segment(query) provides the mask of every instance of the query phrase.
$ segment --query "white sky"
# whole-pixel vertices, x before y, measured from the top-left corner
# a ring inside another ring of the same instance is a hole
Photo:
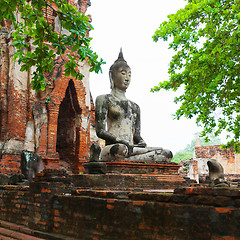
[[[93,37],[92,44],[93,50],[97,52],[99,56],[106,61],[106,65],[102,66],[103,74],[90,73],[90,87],[94,100],[98,95],[110,93],[110,86],[108,72],[111,65],[117,58],[119,53],[120,47],[122,47],[124,57],[132,71],[132,78],[130,86],[127,92],[127,98],[137,103],[141,109],[141,134],[148,146],[159,146],[170,149],[174,153],[184,148],[194,138],[194,133],[199,131],[194,120],[180,119],[182,120],[173,120],[173,115],[178,107],[173,101],[175,93],[163,90],[157,93],[150,93],[150,88],[156,85],[160,82],[168,79],[168,66],[173,52],[168,49],[168,44],[160,40],[156,43],[152,41],[152,36],[162,21],[167,20],[167,16],[172,13],[176,13],[177,10],[184,7],[187,1],[181,0],[150,0],[146,1],[140,0],[91,0],[92,5],[88,10],[87,14],[92,15],[92,24],[95,28],[89,36]]]

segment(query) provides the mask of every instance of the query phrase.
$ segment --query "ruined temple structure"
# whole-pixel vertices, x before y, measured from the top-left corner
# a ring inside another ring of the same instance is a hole
[[[208,174],[209,170],[207,164],[208,161],[212,159],[216,160],[220,164],[223,166],[225,179],[234,180],[239,179],[240,175],[239,176],[240,170],[240,154],[235,153],[234,148],[225,149],[221,149],[219,145],[201,146],[199,140],[197,139],[194,152],[194,157],[191,159],[182,161],[181,164],[185,165],[185,170],[186,168],[185,174],[190,178],[201,182],[205,180]]]
[[[85,75],[84,80],[78,80],[64,76],[64,65],[66,61],[66,56],[59,57],[56,61],[53,71],[46,76],[48,82],[51,83],[44,92],[37,93],[31,89],[30,85],[32,74],[27,72],[21,72],[18,62],[12,60],[14,53],[13,40],[11,36],[12,27],[10,22],[4,20],[0,34],[0,47],[2,48],[0,60],[0,152],[1,156],[0,163],[0,173],[11,175],[20,171],[21,153],[24,151],[33,152],[41,156],[43,160],[44,168],[54,168],[52,169],[64,168],[70,173],[78,173],[84,170],[82,164],[87,161],[89,153],[89,148],[92,142],[90,138],[91,127],[94,121],[94,107],[89,88],[89,65],[85,62],[80,63],[80,72]],[[43,9],[48,15],[48,19],[54,27],[54,29],[60,33],[64,32],[57,17],[56,18],[50,8]],[[76,6],[81,12],[85,13],[90,4],[90,0],[75,1],[77,0],[71,0],[70,3]],[[74,54],[69,51],[65,54]]]
[[[164,159],[150,161],[122,159],[99,159],[100,147],[92,143],[96,139],[91,139],[94,119],[94,108],[89,90],[88,81],[89,73],[87,63],[81,63],[80,70],[86,76],[82,81],[64,77],[63,66],[66,60],[64,56],[56,61],[53,72],[47,75],[47,79],[51,84],[46,91],[37,94],[30,88],[31,74],[20,72],[18,63],[12,61],[14,50],[9,33],[11,29],[9,22],[5,22],[1,31],[0,44],[2,51],[0,61],[0,148],[1,153],[0,166],[0,180],[4,177],[0,187],[0,239],[52,239],[127,240],[158,240],[227,240],[240,239],[240,188],[221,188],[202,186],[177,174],[180,165]],[[44,170],[37,175],[29,185],[13,184],[9,183],[9,178],[17,175],[7,176],[20,171],[21,154],[27,160],[27,156],[35,153],[43,158]],[[78,3],[79,10],[85,12],[89,1],[73,0]],[[55,30],[62,31],[60,26],[54,16],[50,14]],[[88,171],[91,166],[91,172],[80,174],[68,174],[83,172],[84,165]],[[215,157],[218,152],[217,147],[215,151],[207,151]],[[114,151],[109,151],[112,155],[116,156]],[[90,158],[88,153],[89,148],[91,153]]]
[[[222,149],[221,150],[220,145],[213,145],[209,146],[196,146],[195,149],[195,157],[199,162],[201,166],[200,173],[204,173],[204,166],[205,164],[204,159],[214,159],[216,160],[223,166],[225,174],[236,174],[240,172],[240,154],[235,153],[234,149],[233,148],[227,149]]]

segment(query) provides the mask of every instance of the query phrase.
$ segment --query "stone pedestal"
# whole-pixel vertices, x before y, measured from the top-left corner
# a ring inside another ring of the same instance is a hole
[[[105,162],[90,162],[84,165],[85,167],[86,168],[87,168],[89,174],[106,174],[107,170],[107,166]]]

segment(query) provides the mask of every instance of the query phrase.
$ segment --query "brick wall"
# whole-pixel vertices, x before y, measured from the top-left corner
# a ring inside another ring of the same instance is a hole
[[[69,182],[35,182],[28,187],[0,186],[0,219],[27,226],[33,229],[49,232],[53,232],[80,239],[104,240],[123,239],[179,239],[190,240],[194,239],[198,240],[223,239],[239,239],[240,235],[239,223],[240,215],[240,198],[239,189],[221,188],[177,188],[174,193],[119,191],[80,189],[72,188]]]

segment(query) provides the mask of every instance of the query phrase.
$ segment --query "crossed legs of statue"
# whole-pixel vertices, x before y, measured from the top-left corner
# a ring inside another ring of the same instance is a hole
[[[170,162],[172,157],[172,154],[170,150],[165,149],[158,147],[148,147],[146,148],[134,147],[132,153],[130,154],[128,153],[129,151],[127,146],[123,144],[111,144],[113,145],[108,145],[106,146],[102,149],[100,157],[102,161],[124,160],[137,161],[150,162],[161,161],[165,161]]]

